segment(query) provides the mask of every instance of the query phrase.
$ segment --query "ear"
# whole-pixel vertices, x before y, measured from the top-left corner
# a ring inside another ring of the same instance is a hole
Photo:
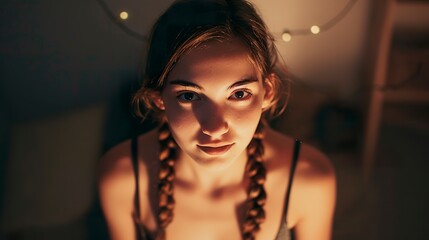
[[[275,93],[275,79],[277,76],[273,73],[272,73],[265,77],[263,81],[264,89],[265,92],[263,101],[262,105],[262,109],[264,110],[268,108],[272,105],[272,103]]]
[[[150,98],[155,106],[160,110],[165,110],[165,107],[164,102],[162,98],[161,93],[158,91],[154,91],[150,93]]]

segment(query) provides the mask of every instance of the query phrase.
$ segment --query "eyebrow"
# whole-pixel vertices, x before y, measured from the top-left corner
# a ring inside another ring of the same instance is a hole
[[[169,82],[171,83],[168,84],[174,85],[178,85],[187,87],[191,87],[201,90],[202,90],[204,89],[200,86],[192,82],[184,80],[180,80],[181,79],[177,80],[173,80]]]
[[[258,80],[257,78],[254,78],[250,79],[246,79],[236,82],[230,86],[229,85],[228,90],[233,88],[249,84],[255,82],[259,81]]]
[[[179,79],[177,80],[173,80],[168,84],[177,85],[188,87],[192,87],[200,90],[204,90],[204,88],[192,82],[184,80]],[[258,81],[258,79],[254,78],[250,78],[252,79],[245,79],[238,81],[234,83],[228,87],[228,90],[233,88],[249,84]]]

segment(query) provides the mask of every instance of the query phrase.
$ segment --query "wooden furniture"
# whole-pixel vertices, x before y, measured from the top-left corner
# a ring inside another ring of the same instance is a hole
[[[371,89],[367,97],[366,121],[363,142],[363,156],[362,154],[364,176],[368,180],[372,175],[376,161],[375,159],[381,121],[383,116],[383,108],[385,104],[408,104],[412,105],[429,104],[429,80],[427,74],[421,72],[426,71],[429,67],[429,43],[422,47],[421,45],[425,45],[424,40],[420,42],[418,47],[406,47],[402,48],[400,44],[392,44],[396,41],[401,41],[401,38],[406,39],[407,37],[414,38],[419,34],[422,36],[429,35],[429,29],[425,22],[429,23],[429,1],[407,1],[382,0],[373,2],[374,6],[370,24],[368,57],[367,66]],[[420,74],[419,78],[427,78],[419,81],[426,83],[426,86],[412,84],[408,86],[399,86],[405,81],[407,77],[412,77],[411,70],[416,74]],[[417,16],[413,13],[421,13],[422,9],[428,9],[427,14]],[[419,32],[416,36],[411,36],[417,32]],[[405,76],[405,72],[411,76]],[[404,10],[409,11],[404,13]]]

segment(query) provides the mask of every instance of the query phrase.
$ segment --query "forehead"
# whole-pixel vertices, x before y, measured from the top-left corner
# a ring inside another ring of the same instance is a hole
[[[259,77],[260,74],[255,65],[251,60],[250,53],[246,46],[237,39],[233,38],[228,40],[218,41],[210,41],[202,44],[195,48],[190,50],[181,57],[170,73],[167,81],[174,79],[192,80],[196,81],[209,80],[214,78],[223,79],[239,80],[239,78],[255,77]]]

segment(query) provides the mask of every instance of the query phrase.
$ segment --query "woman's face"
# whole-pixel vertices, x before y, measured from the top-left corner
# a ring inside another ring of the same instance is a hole
[[[223,169],[228,166],[239,157],[244,157],[246,148],[252,138],[261,117],[262,109],[270,104],[265,92],[264,84],[260,74],[250,60],[249,53],[245,46],[237,39],[221,41],[211,41],[191,50],[180,59],[167,78],[165,87],[158,102],[158,106],[165,110],[166,117],[173,135],[182,152],[199,164],[214,169]]]

